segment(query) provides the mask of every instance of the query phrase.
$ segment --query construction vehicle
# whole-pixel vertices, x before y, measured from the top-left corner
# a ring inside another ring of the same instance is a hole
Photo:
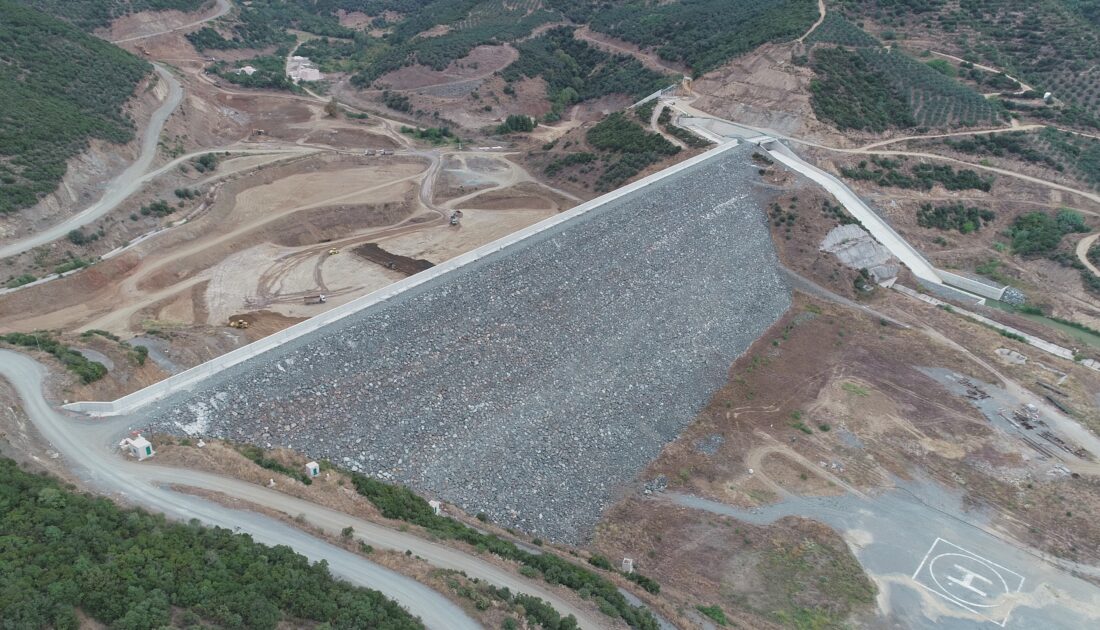
[[[317,294],[319,295],[308,296],[304,298],[305,304],[310,305],[321,304],[326,302],[328,300],[324,294]]]
[[[461,218],[463,216],[461,210],[454,210],[450,216],[450,226],[458,226]]]
[[[229,327],[237,329],[246,329],[250,327],[249,322],[243,319],[231,319],[229,322]]]
[[[331,255],[336,255],[340,253],[340,249],[336,248],[330,248],[328,251],[328,255],[333,256]]]

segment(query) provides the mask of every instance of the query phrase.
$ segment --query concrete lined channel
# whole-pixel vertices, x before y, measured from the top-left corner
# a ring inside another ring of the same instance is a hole
[[[143,410],[133,422],[166,431],[228,438],[268,446],[287,446],[355,470],[405,483],[473,512],[487,512],[494,521],[557,540],[579,541],[588,535],[602,511],[651,459],[688,424],[727,377],[729,365],[790,306],[789,291],[780,272],[762,208],[769,193],[756,186],[757,176],[746,158],[752,147],[721,147],[641,186],[585,204],[589,209],[536,233],[224,370]]]

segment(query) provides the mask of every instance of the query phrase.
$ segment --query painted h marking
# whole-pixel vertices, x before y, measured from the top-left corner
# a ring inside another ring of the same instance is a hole
[[[957,564],[953,564],[954,568],[966,575],[962,580],[953,576],[947,576],[948,581],[974,592],[985,599],[989,594],[972,585],[975,578],[991,586],[993,582],[984,576],[974,573],[964,568]]]

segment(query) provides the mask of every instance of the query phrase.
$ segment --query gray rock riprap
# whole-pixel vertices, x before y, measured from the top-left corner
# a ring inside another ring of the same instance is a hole
[[[737,148],[618,200],[212,377],[192,392],[178,394],[149,409],[147,419],[158,429],[292,448],[368,474],[399,481],[472,512],[485,511],[494,521],[557,540],[576,541],[588,535],[603,509],[701,409],[726,379],[729,365],[790,306],[789,291],[782,280],[746,148]]]

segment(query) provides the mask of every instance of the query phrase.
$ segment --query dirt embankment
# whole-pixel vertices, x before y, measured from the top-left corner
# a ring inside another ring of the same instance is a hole
[[[406,275],[412,275],[428,269],[435,265],[429,261],[400,255],[388,252],[376,243],[365,243],[352,250],[355,254],[371,262]]]

